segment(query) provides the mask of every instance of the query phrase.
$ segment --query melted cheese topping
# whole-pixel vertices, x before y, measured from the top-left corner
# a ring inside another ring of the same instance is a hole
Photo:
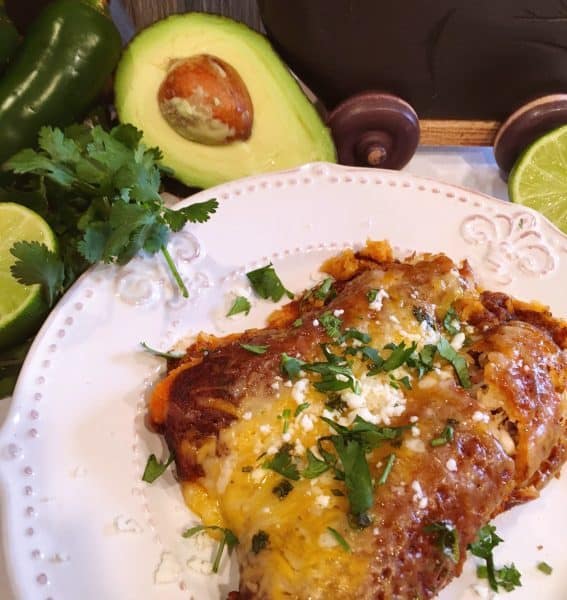
[[[257,576],[248,572],[245,580],[258,582],[258,586],[269,585],[266,598],[305,597],[305,589],[309,590],[309,598],[352,597],[367,575],[372,558],[372,530],[353,530],[348,523],[349,504],[344,483],[334,479],[330,470],[315,479],[300,478],[286,497],[280,499],[273,490],[283,479],[282,475],[264,466],[286,442],[290,445],[292,457],[300,472],[307,467],[305,452],[309,448],[318,458],[317,439],[335,433],[320,417],[326,417],[348,427],[357,415],[376,425],[397,425],[415,423],[407,411],[409,390],[394,381],[407,376],[412,385],[418,384],[417,375],[401,367],[391,372],[367,376],[368,365],[352,357],[354,375],[360,384],[360,394],[350,390],[341,391],[341,397],[346,407],[341,413],[325,405],[329,398],[314,388],[315,374],[303,373],[294,383],[277,376],[268,388],[274,392],[270,398],[253,396],[244,399],[239,408],[238,420],[221,432],[218,445],[222,454],[221,458],[201,448],[205,476],[197,483],[183,484],[186,503],[205,523],[229,527],[239,538],[238,552],[242,569],[258,572]],[[347,323],[370,334],[373,348],[381,349],[387,343],[416,343],[419,350],[440,340],[440,334],[424,322],[418,322],[412,311],[413,303],[382,289],[379,302],[370,302],[368,317],[362,324]],[[419,437],[419,428],[415,426],[401,447],[396,450],[397,462],[412,461],[412,457],[425,451],[425,444]],[[384,445],[366,455],[373,480],[378,482],[392,449],[391,445]],[[448,278],[453,285],[443,281],[438,284],[447,288],[447,306],[429,306],[432,313],[445,314],[449,304],[461,291],[455,272]],[[442,361],[429,376],[433,387],[441,381],[454,382],[452,366]],[[257,556],[251,552],[252,537],[261,529],[269,534],[269,544]],[[329,532],[329,527],[339,532],[357,555],[356,561]],[[428,501],[415,481],[412,490],[418,508],[425,508]],[[297,407],[305,403],[310,405],[296,415]],[[269,583],[260,575],[270,573]],[[253,592],[263,598],[261,588]]]

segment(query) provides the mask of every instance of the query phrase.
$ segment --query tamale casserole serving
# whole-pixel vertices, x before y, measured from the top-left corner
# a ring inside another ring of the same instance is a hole
[[[241,580],[233,599],[327,598],[410,599],[432,597],[461,572],[468,548],[493,516],[534,498],[565,462],[567,392],[567,326],[540,304],[521,302],[505,294],[480,289],[468,262],[455,263],[445,254],[416,254],[397,260],[387,242],[369,242],[360,251],[347,250],[321,265],[326,278],[271,315],[266,327],[218,338],[202,332],[181,359],[169,359],[167,376],[156,384],[149,405],[150,421],[171,449],[186,503],[205,525],[232,532]]]

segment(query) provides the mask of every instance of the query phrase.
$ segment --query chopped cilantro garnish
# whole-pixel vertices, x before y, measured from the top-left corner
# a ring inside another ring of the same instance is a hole
[[[331,339],[336,340],[340,337],[341,333],[342,320],[338,317],[334,316],[334,314],[328,311],[320,315],[319,319],[320,324],[324,327],[327,334]]]
[[[445,427],[442,431],[439,436],[435,438],[430,441],[431,446],[436,447],[446,445],[454,440],[455,427],[457,423],[454,419],[449,419]]]
[[[437,345],[437,349],[440,355],[452,365],[463,388],[470,388],[471,384],[467,362],[464,357],[455,350],[445,338],[442,338]]]
[[[157,350],[151,347],[144,342],[141,342],[141,346],[149,353],[162,358],[169,359],[178,359],[184,356],[186,354],[183,352],[176,352],[178,351],[166,352]]]
[[[342,413],[345,411],[348,406],[346,402],[343,400],[339,394],[330,394],[328,399],[325,403],[325,407],[330,410]]]
[[[283,419],[283,434],[287,433],[289,426],[289,420],[291,416],[291,411],[289,408],[285,408],[287,409],[284,409],[281,415],[278,415],[278,419]]]
[[[409,357],[413,354],[417,347],[415,342],[408,347],[405,346],[405,342],[402,341],[399,345],[389,344],[385,347],[392,351],[389,357],[384,362],[381,369],[385,371],[390,371],[400,367],[405,363]]]
[[[410,357],[406,362],[409,367],[417,369],[418,373],[418,378],[420,379],[427,373],[433,370],[433,361],[437,352],[437,346],[432,344],[428,344],[423,347],[422,351]]]
[[[370,335],[354,328],[350,328],[345,330],[338,340],[339,343],[345,342],[349,340],[356,340],[364,344],[368,344],[371,340],[371,336]]]
[[[246,344],[243,343],[239,344],[242,348],[252,353],[260,355],[266,353],[267,349],[268,351],[268,346],[264,345],[260,345]]]
[[[360,393],[360,384],[353,374],[350,363],[340,356],[333,354],[324,343],[321,346],[327,362],[305,363],[301,367],[306,371],[314,372],[321,375],[321,380],[314,383],[315,389],[322,392],[336,392],[341,390],[350,388],[354,393]]]
[[[261,298],[270,299],[276,302],[280,300],[284,294],[288,296],[288,298],[293,299],[293,293],[286,289],[276,273],[271,263],[264,267],[245,273],[254,290]]]
[[[379,291],[379,290],[375,288],[372,288],[368,290],[366,295],[369,303],[371,303],[375,301],[378,295]]]
[[[390,373],[389,377],[390,381],[390,385],[395,388],[398,389],[400,388],[399,384],[401,383],[406,389],[411,390],[412,386],[409,377],[407,375],[400,378],[396,378],[392,375]]]
[[[474,556],[484,559],[486,562],[486,574],[490,587],[497,592],[498,588],[497,574],[495,569],[493,555],[493,549],[503,541],[496,533],[496,526],[486,525],[480,529],[474,542],[469,544],[468,548]]]
[[[445,316],[443,320],[443,325],[446,331],[451,335],[455,335],[459,332],[461,328],[459,319],[457,314],[453,307],[450,307]]]
[[[309,402],[306,402],[299,404],[296,408],[294,412],[294,417],[295,417],[299,416],[302,412],[308,408],[309,408],[310,404]]]
[[[319,286],[314,292],[313,295],[318,299],[324,301],[329,300],[336,296],[336,293],[333,288],[333,283],[334,281],[332,277],[326,277]]]
[[[300,372],[306,363],[300,359],[295,358],[283,353],[281,356],[281,360],[280,365],[283,373],[292,379],[298,377]]]
[[[247,316],[251,309],[251,305],[248,299],[243,296],[238,296],[234,301],[229,311],[226,316],[232,316],[244,312]]]
[[[434,542],[439,548],[444,555],[449,557],[454,563],[458,563],[460,558],[459,534],[453,523],[449,521],[437,521],[425,526],[424,529],[425,533],[434,535]]]
[[[352,551],[349,545],[344,538],[338,531],[333,528],[329,526],[328,525],[327,529],[329,532],[343,549],[347,552],[348,552]]]
[[[312,479],[317,477],[328,470],[329,470],[330,466],[328,463],[323,460],[318,459],[309,448],[306,453],[308,464],[306,468],[302,471],[301,475],[308,479]]]
[[[298,328],[298,327],[302,326],[303,322],[303,319],[301,318],[299,318],[295,320],[292,325],[294,328]]]
[[[543,561],[539,562],[537,566],[538,570],[547,575],[551,575],[553,571],[553,568],[547,563]]]
[[[396,459],[396,455],[392,452],[388,457],[387,462],[380,477],[378,481],[378,485],[384,485],[386,482],[392,469],[394,463]]]
[[[501,587],[508,592],[513,591],[517,587],[521,587],[521,574],[517,569],[513,563],[510,565],[494,570],[494,575],[496,586]],[[476,571],[477,577],[481,579],[489,579],[489,570],[487,566],[483,565],[479,565]]]
[[[299,480],[299,472],[297,466],[293,461],[290,452],[292,447],[288,444],[284,444],[271,459],[264,462],[264,468],[272,470],[291,480]]]
[[[288,479],[282,479],[277,485],[272,488],[272,493],[276,495],[280,500],[284,499],[293,489],[293,486]]]
[[[216,530],[223,534],[213,561],[212,570],[213,573],[217,573],[220,565],[220,563],[225,546],[228,547],[229,552],[240,542],[236,536],[230,529],[212,525],[208,526],[204,525],[199,525],[186,530],[182,535],[185,538],[189,538],[205,530]]]
[[[163,463],[159,462],[154,454],[151,454],[148,459],[142,476],[142,480],[148,483],[152,483],[162,475],[170,464],[174,461],[174,457],[173,453],[171,453],[168,458],[166,462]]]
[[[344,480],[350,505],[350,511],[354,522],[357,526],[362,527],[369,525],[371,520],[367,513],[373,502],[373,487],[370,471],[365,454],[385,442],[399,439],[402,432],[410,426],[395,427],[379,427],[357,416],[349,429],[325,417],[321,417],[337,434],[318,439],[318,448],[323,460],[334,470],[336,479]],[[334,454],[325,449],[322,444],[326,441],[331,443],[342,466],[341,470],[337,465],[337,459]]]
[[[257,554],[261,551],[267,547],[269,540],[269,534],[262,530],[259,530],[252,538],[251,547],[252,551]]]

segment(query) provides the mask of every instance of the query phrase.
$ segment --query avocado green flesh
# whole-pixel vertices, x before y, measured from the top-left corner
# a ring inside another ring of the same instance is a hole
[[[132,124],[143,131],[145,144],[159,147],[163,153],[163,164],[173,170],[177,178],[188,185],[203,188],[249,175],[289,168],[313,161],[336,161],[336,154],[330,133],[314,108],[265,38],[244,25],[222,17],[198,13],[171,16],[153,25],[139,34],[125,51],[118,68],[115,85],[116,106],[120,121]],[[171,61],[203,53],[214,55],[232,65],[238,72],[246,85],[252,100],[254,115],[252,134],[249,139],[218,146],[210,146],[190,141],[174,131],[161,114],[156,96]]]

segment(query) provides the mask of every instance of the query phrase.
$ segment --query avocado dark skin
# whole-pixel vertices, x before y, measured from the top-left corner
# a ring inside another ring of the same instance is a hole
[[[422,118],[503,120],[517,108],[536,97],[552,93],[567,93],[567,3],[556,0],[466,0],[332,0],[258,0],[262,18],[271,41],[290,66],[320,98],[330,110],[351,95],[371,89],[393,93],[408,101]]]

